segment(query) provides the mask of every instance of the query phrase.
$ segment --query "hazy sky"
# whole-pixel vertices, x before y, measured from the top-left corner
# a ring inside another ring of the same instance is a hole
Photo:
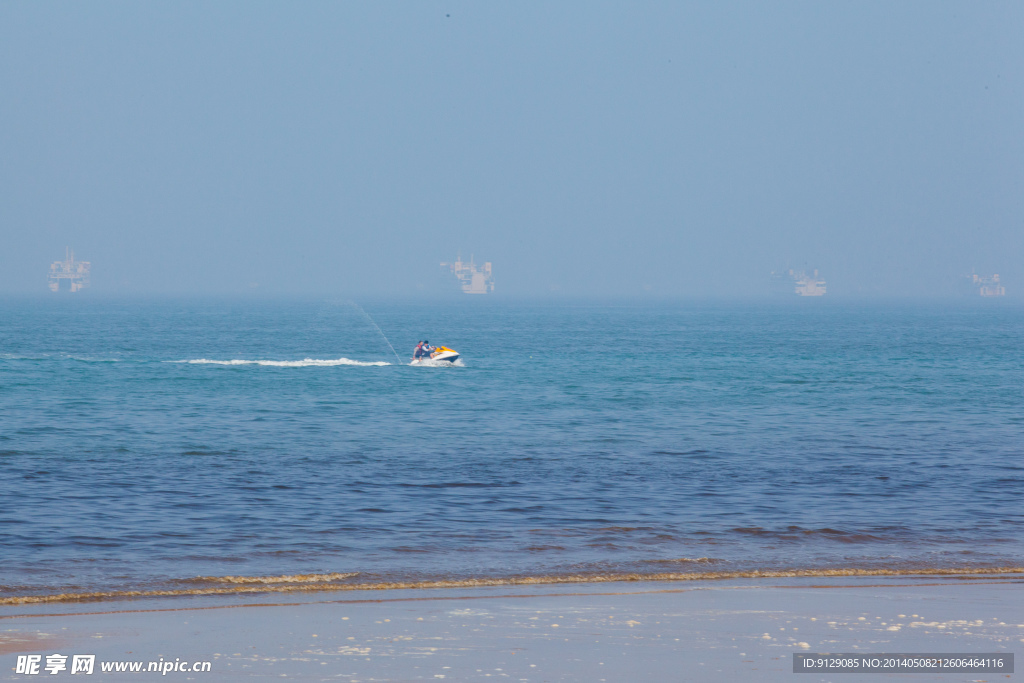
[[[965,271],[1000,272],[1011,294],[1024,293],[1024,2],[1010,2],[410,2],[5,2],[0,6],[0,292],[45,291],[47,266],[69,245],[93,265],[94,291],[125,292],[248,292],[339,294],[433,292],[446,284],[437,265],[460,251],[494,263],[498,293],[749,295],[763,291],[770,271],[786,264],[821,268],[833,295],[950,292]]]

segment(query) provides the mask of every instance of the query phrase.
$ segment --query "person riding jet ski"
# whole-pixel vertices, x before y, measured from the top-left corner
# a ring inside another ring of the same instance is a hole
[[[417,345],[414,355],[413,362],[420,362],[428,360],[441,361],[446,361],[453,364],[459,357],[459,353],[449,348],[443,346],[437,347],[433,347],[429,345],[429,341],[425,340]]]

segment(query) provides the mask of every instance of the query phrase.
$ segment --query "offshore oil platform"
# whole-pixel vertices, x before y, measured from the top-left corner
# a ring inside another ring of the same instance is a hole
[[[448,267],[450,271],[459,280],[462,291],[468,294],[485,294],[494,291],[494,283],[491,262],[486,262],[481,266],[477,266],[472,255],[469,263],[461,261],[461,253],[454,262],[441,262],[440,267]]]
[[[793,292],[798,295],[811,297],[822,296],[826,295],[826,281],[820,277],[817,269],[813,269],[813,275],[809,275],[802,270],[789,269],[771,272],[771,277],[777,288]]]
[[[56,261],[51,264],[49,276],[49,289],[54,292],[60,291],[63,282],[67,282],[71,292],[77,292],[89,285],[91,263],[84,261],[75,261],[73,251],[68,247],[66,251],[66,257],[64,261]]]
[[[979,276],[975,273],[969,276],[971,290],[976,290],[981,297],[998,297],[1005,296],[1005,287],[1001,284],[999,274],[994,274],[990,277]]]

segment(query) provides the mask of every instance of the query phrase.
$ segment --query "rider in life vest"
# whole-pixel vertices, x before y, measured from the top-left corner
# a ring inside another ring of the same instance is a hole
[[[414,352],[414,360],[425,359],[429,358],[435,349],[429,345],[429,341],[424,340],[418,343]]]

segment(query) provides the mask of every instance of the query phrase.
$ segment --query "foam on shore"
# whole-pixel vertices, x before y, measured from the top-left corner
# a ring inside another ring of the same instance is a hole
[[[113,600],[129,598],[166,597],[265,593],[429,589],[451,589],[498,586],[545,585],[653,581],[672,582],[707,581],[735,579],[814,578],[890,576],[971,576],[1024,575],[1024,567],[960,568],[859,569],[855,568],[773,570],[672,573],[617,573],[594,575],[564,575],[412,581],[345,583],[339,582],[358,574],[352,573],[289,575],[274,577],[198,577],[189,581],[235,584],[231,586],[204,586],[185,589],[105,591],[0,597],[0,605],[10,605]]]

